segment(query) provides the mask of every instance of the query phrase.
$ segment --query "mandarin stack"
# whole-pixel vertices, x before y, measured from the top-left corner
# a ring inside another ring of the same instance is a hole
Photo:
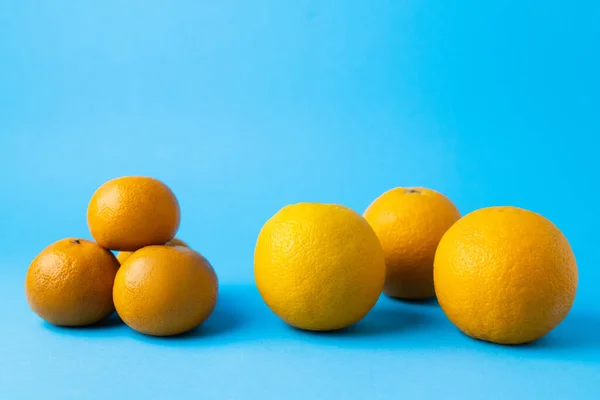
[[[175,236],[180,225],[180,208],[177,198],[168,186],[153,177],[129,176],[110,180],[98,188],[89,202],[87,213],[88,227],[95,242],[83,239],[65,239],[51,245],[35,258],[28,271],[25,288],[27,299],[33,311],[49,323],[66,326],[82,326],[97,323],[116,311],[127,325],[142,333],[158,336],[169,336],[186,332],[203,323],[211,314],[216,304],[218,293],[218,279],[211,264],[200,254]],[[111,251],[120,251],[116,258]]]

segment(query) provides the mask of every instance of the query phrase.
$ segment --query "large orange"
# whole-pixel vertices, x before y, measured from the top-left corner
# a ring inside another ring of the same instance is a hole
[[[135,252],[129,251],[121,251],[117,254],[117,258],[120,263],[121,264],[122,264]],[[187,243],[182,240],[177,238],[173,238],[173,239],[166,243],[165,245],[172,246],[178,246],[189,247]]]
[[[393,188],[380,196],[365,210],[364,215],[377,234],[385,253],[387,269],[386,281],[384,291],[388,296],[406,299],[420,299],[433,297],[435,293],[433,283],[433,262],[436,249],[441,238],[448,228],[461,217],[457,208],[447,197],[433,190],[424,188]]]
[[[254,254],[254,270],[257,286],[264,300],[274,313],[290,325],[303,329],[321,331],[341,329],[358,322],[370,311],[379,298],[385,278],[385,264],[383,251],[375,234],[365,219],[353,210],[339,205],[311,203],[301,203],[285,207],[268,220],[259,234]]]
[[[450,320],[467,335],[483,340],[504,344],[519,344],[533,341],[547,334],[563,320],[570,310],[575,298],[578,276],[576,261],[569,243],[559,229],[547,219],[537,213],[514,207],[492,207],[478,210],[466,215],[449,229],[442,239],[436,253],[434,270],[435,288],[440,305]]]
[[[113,296],[117,312],[127,325],[142,333],[158,336],[168,336],[183,333],[196,327],[209,317],[215,307],[218,291],[218,282],[217,277],[210,263],[196,251],[180,246],[148,246],[137,251],[128,258],[118,271],[115,281]]]
[[[43,319],[55,325],[70,326],[81,326],[95,323],[105,318],[114,312],[112,297],[113,282],[119,266],[118,262],[111,252],[88,240],[68,238],[54,243],[42,251],[32,262],[27,273],[25,285],[26,296],[32,310]]]
[[[132,176],[117,178],[109,181],[102,185],[94,194],[88,206],[87,219],[90,231],[95,240],[103,247],[114,250],[133,251],[148,245],[162,245],[174,238],[179,227],[180,221],[180,210],[178,202],[174,194],[165,184],[154,178]]]

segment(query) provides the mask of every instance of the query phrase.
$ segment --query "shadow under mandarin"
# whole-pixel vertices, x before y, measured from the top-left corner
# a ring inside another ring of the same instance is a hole
[[[44,326],[49,330],[64,333],[86,332],[97,331],[104,331],[125,326],[123,322],[115,311],[113,314],[95,324],[84,326],[62,326],[54,325],[48,322],[43,321]]]
[[[200,339],[224,334],[232,332],[243,326],[243,320],[240,314],[239,314],[233,309],[225,307],[222,305],[217,305],[209,318],[201,325],[190,331],[171,337],[171,339],[180,340],[187,340]]]

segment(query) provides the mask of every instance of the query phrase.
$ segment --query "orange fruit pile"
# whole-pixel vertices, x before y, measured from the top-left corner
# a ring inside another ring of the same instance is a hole
[[[176,197],[164,183],[150,177],[122,177],[105,182],[93,195],[89,203],[87,214],[88,226],[95,242],[83,239],[63,239],[44,249],[32,262],[27,273],[25,288],[27,299],[33,311],[49,323],[66,326],[81,326],[97,323],[116,311],[124,322],[133,329],[149,335],[164,336],[180,334],[195,328],[207,319],[215,307],[218,293],[218,279],[210,263],[201,255],[175,236],[180,225],[180,208]],[[110,250],[121,251],[116,258]]]

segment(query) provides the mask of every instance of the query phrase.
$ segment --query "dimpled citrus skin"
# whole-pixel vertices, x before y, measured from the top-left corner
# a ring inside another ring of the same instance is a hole
[[[576,260],[567,240],[557,227],[541,215],[516,207],[491,207],[475,211],[462,218],[444,235],[437,250],[434,268],[434,278],[437,297],[444,312],[453,323],[466,334],[478,339],[503,344],[521,344],[537,340],[555,328],[567,315],[574,301],[578,279]]]
[[[210,316],[216,304],[218,293],[218,282],[217,277],[210,263],[199,253],[189,248],[178,246],[149,246],[136,251],[121,267],[116,277],[113,292],[114,301],[118,314],[127,325],[141,333],[157,336],[169,336],[184,333],[198,326]]]
[[[83,326],[93,324],[111,315],[114,311],[112,296],[112,289],[115,276],[119,267],[119,263],[112,253],[91,241],[82,239],[67,238],[54,243],[46,248],[33,260],[26,275],[25,290],[28,302],[33,311],[43,319],[52,324],[64,326]]]
[[[460,218],[459,210],[447,197],[433,190],[424,188],[393,188],[380,196],[364,211],[364,216],[374,229],[383,247],[386,259],[387,273],[384,291],[388,296],[405,299],[423,299],[435,296],[433,281],[433,262],[437,246],[441,238],[450,226]]]
[[[88,226],[93,237],[103,247],[114,250],[127,251],[134,251],[142,247],[150,245],[162,245],[174,238],[179,227],[180,221],[180,210],[178,202],[172,191],[163,183],[153,178],[132,176],[113,179],[103,184],[93,195],[88,207],[87,216]]]
[[[116,256],[120,264],[122,264],[135,252],[125,251],[121,251]],[[175,246],[190,247],[187,243],[182,240],[177,238],[173,238],[173,239],[166,243],[165,245],[170,246]]]
[[[381,292],[385,277],[385,263],[382,249],[372,228],[359,214],[344,206],[330,204],[301,203],[285,207],[266,222],[259,235],[255,249],[254,270],[257,286],[264,300],[273,312],[290,325],[306,330],[325,331],[345,328],[361,320],[376,303]]]

